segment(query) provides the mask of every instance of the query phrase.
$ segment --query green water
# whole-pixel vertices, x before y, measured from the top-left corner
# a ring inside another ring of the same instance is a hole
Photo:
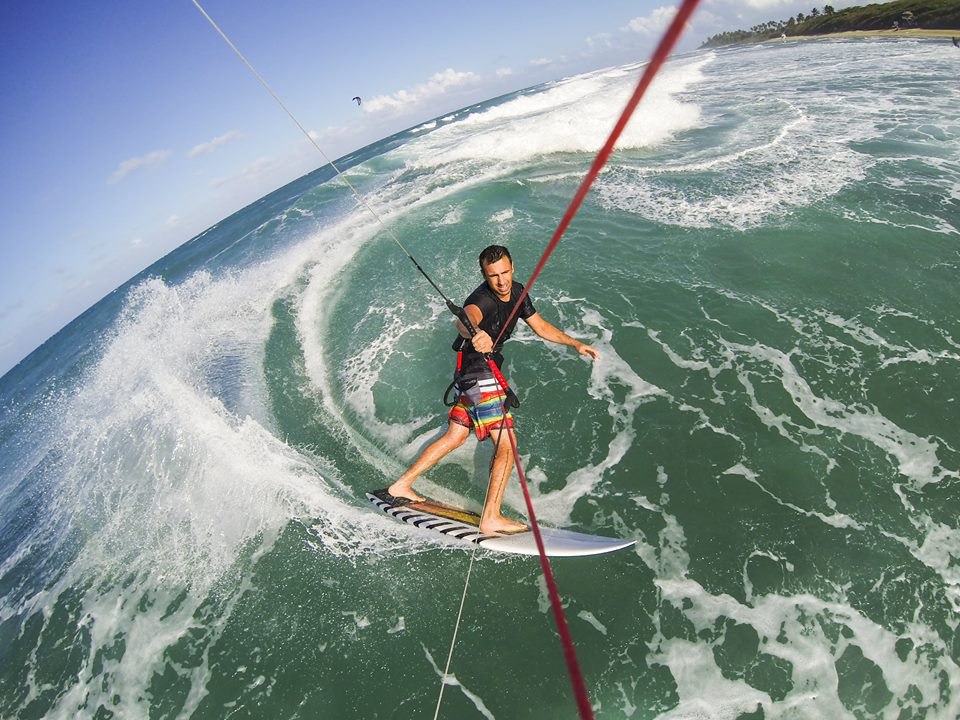
[[[596,363],[542,342],[522,325],[507,347],[505,372],[523,402],[516,419],[520,452],[541,523],[637,540],[636,549],[589,559],[555,560],[553,568],[597,718],[955,718],[960,710],[957,625],[960,330],[956,319],[960,169],[951,59],[936,42],[904,41],[782,45],[688,56],[669,65],[531,293],[540,315],[603,353]],[[3,377],[4,530],[0,541],[0,714],[6,717],[433,718],[471,557],[469,549],[373,512],[362,493],[389,484],[446,425],[441,397],[452,372],[453,321],[385,228],[352,205],[347,192],[319,175],[222,224],[173,255],[87,318],[107,339],[88,338],[79,366],[44,358],[31,377]],[[637,75],[634,67],[586,75],[472,109],[390,140],[346,171],[400,242],[457,302],[481,281],[475,257],[490,242],[510,246],[521,282],[530,274],[592,157],[582,145],[602,141]],[[576,709],[537,560],[479,551],[472,570],[439,718],[575,718]],[[470,441],[416,487],[439,500],[479,508],[491,447]],[[509,512],[523,516],[523,499],[514,479],[505,498]],[[73,334],[51,342],[77,351]],[[69,373],[68,392],[52,388]]]

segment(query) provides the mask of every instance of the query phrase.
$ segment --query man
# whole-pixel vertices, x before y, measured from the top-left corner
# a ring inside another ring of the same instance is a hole
[[[413,491],[412,487],[417,478],[449,453],[462,445],[473,428],[480,442],[491,436],[497,448],[492,459],[487,495],[479,528],[485,534],[517,532],[526,529],[525,525],[501,515],[501,508],[506,484],[513,467],[512,443],[503,430],[514,426],[509,411],[504,419],[501,403],[506,399],[483,356],[491,352],[498,366],[502,366],[502,346],[511,335],[518,320],[522,318],[536,334],[547,341],[570,346],[591,359],[599,359],[599,351],[572,338],[543,319],[527,296],[503,333],[496,347],[494,343],[522,292],[524,285],[513,281],[514,267],[508,248],[493,244],[481,252],[479,262],[484,281],[465,301],[464,310],[478,332],[471,340],[468,329],[458,320],[457,324],[463,356],[462,374],[457,383],[458,392],[457,401],[449,413],[447,433],[426,448],[411,467],[387,489],[395,497],[418,501],[425,499]]]

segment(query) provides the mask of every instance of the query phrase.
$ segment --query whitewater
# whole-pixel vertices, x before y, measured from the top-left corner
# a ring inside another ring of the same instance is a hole
[[[960,402],[960,331],[956,277],[960,259],[960,129],[956,53],[941,41],[864,41],[774,44],[694,53],[673,59],[661,72],[532,294],[541,316],[603,353],[597,364],[541,340],[521,324],[507,348],[505,372],[518,394],[517,438],[539,518],[546,525],[637,540],[636,549],[599,558],[559,560],[553,566],[597,718],[954,718],[960,715]],[[445,306],[391,239],[392,232],[457,302],[480,282],[476,254],[492,242],[511,247],[519,280],[525,281],[643,69],[635,64],[559,79],[425,122],[336,161],[380,219],[363,209],[326,165],[220,222],[112,292],[0,379],[0,716],[23,718],[431,718],[469,560],[463,546],[397,522],[371,509],[363,493],[389,484],[447,424],[441,398],[452,372],[454,327]],[[440,718],[572,718],[575,709],[538,562],[480,550]],[[417,485],[437,500],[479,508],[491,447],[468,442]],[[522,517],[524,504],[514,477],[504,507]]]

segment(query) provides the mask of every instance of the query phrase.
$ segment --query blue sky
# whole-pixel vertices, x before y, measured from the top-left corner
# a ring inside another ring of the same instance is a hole
[[[0,15],[5,38],[0,45],[0,143],[4,167],[0,187],[0,375],[89,306],[163,255],[246,204],[323,164],[323,160],[277,106],[189,0],[150,2],[39,0],[28,3],[4,3]],[[503,93],[591,69],[646,59],[672,15],[671,4],[658,1],[488,0],[483,3],[456,3],[443,0],[319,2],[315,0],[200,0],[202,4],[332,158],[427,119]],[[678,50],[693,51],[708,35],[809,11],[815,5],[786,0],[704,0]],[[360,108],[350,101],[355,94],[365,98]]]

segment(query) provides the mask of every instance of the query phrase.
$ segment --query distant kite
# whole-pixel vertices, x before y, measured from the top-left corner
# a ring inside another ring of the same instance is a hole
[[[358,106],[361,105],[361,97],[359,96],[354,96],[352,99],[354,102],[355,100]]]

